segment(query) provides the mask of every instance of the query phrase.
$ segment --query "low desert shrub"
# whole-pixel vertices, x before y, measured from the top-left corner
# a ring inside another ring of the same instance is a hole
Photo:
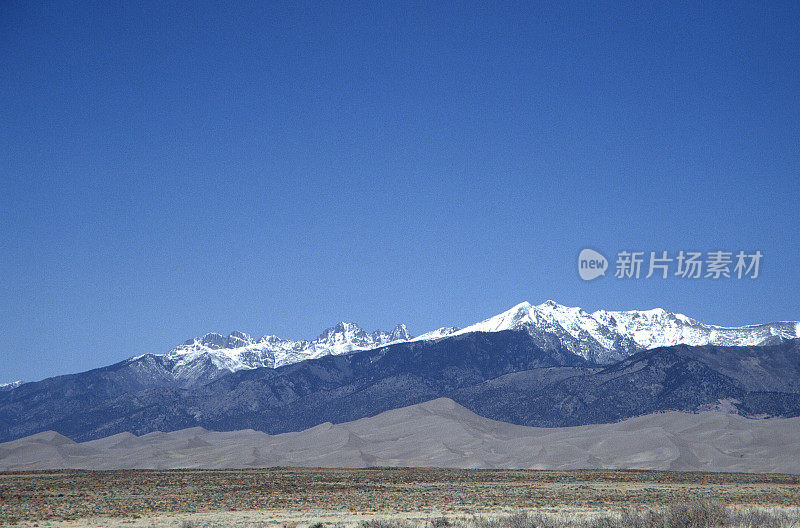
[[[445,517],[435,518],[418,525],[406,521],[381,519],[374,519],[361,522],[359,528],[800,528],[800,514],[757,509],[749,509],[741,510],[713,502],[698,501],[682,504],[677,504],[661,509],[623,510],[615,515],[602,515],[585,518],[560,514],[522,512],[498,517],[491,516],[474,516],[467,520],[449,519]],[[325,528],[320,523],[309,528]]]
[[[408,523],[394,520],[372,519],[370,520],[362,521],[360,525],[363,528],[414,528]]]
[[[431,528],[451,528],[454,524],[446,517],[443,516],[435,518],[430,521]]]
[[[623,510],[617,515],[604,515],[583,519],[573,519],[557,514],[539,514],[519,513],[497,518],[475,517],[463,525],[457,523],[456,528],[800,528],[800,516],[791,516],[783,512],[775,512],[760,510],[751,510],[739,511],[714,502],[697,501],[689,503],[673,505],[663,509]]]

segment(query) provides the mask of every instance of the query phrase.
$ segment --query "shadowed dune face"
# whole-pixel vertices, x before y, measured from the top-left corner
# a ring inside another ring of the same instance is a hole
[[[693,414],[673,412],[643,416],[616,423],[563,428],[537,428],[514,425],[482,418],[449,399],[442,398],[342,424],[325,423],[300,432],[271,435],[250,430],[215,432],[196,427],[167,433],[156,432],[138,437],[125,433],[79,444],[51,430],[0,445],[0,470],[69,469],[99,469],[241,468],[285,466],[331,467],[414,466],[418,467],[556,469],[606,468],[795,473],[800,475],[800,418],[755,420],[724,413]]]

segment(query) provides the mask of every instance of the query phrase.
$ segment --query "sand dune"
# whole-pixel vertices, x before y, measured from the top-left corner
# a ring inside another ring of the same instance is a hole
[[[482,418],[445,397],[431,401],[343,424],[325,423],[300,432],[272,436],[252,430],[217,432],[194,428],[167,433],[157,432],[137,437],[128,432],[79,444],[51,430],[0,445],[0,470],[25,470],[62,468],[93,469],[247,468],[281,466],[331,467],[408,466],[555,469],[606,468],[800,473],[800,418],[755,420],[722,413],[691,414],[674,412],[638,417],[617,423],[563,428],[539,428],[519,426]]]

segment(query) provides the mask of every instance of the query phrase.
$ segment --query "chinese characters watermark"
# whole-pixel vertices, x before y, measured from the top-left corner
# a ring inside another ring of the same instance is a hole
[[[763,255],[761,251],[747,252],[741,250],[737,252],[720,250],[705,252],[680,250],[677,254],[666,251],[620,251],[616,257],[614,278],[621,279],[659,278],[664,279],[675,277],[681,279],[741,279],[745,278],[754,279],[758,278]],[[605,274],[608,267],[608,260],[596,250],[583,249],[578,257],[578,270],[581,278],[588,281]]]

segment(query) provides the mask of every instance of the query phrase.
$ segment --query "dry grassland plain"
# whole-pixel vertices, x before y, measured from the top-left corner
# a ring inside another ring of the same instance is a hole
[[[353,526],[372,519],[391,519],[432,527],[441,516],[453,520],[527,512],[583,517],[620,512],[624,509],[660,508],[703,500],[739,508],[755,508],[796,514],[800,503],[800,476],[639,471],[546,471],[423,469],[302,469],[280,468],[251,470],[202,470],[50,471],[0,474],[0,526],[108,527],[113,526],[148,527],[175,526],[244,527],[248,526],[302,528],[318,523],[334,526]]]

